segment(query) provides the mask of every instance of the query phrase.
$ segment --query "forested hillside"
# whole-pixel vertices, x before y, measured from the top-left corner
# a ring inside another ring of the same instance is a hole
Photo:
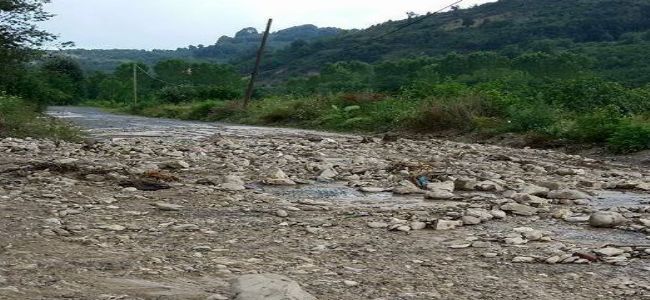
[[[287,48],[275,52],[266,61],[264,67],[267,75],[292,74],[301,74],[307,71],[317,71],[322,64],[340,61],[356,60],[366,62],[373,62],[407,57],[444,55],[451,52],[466,53],[477,51],[494,51],[511,58],[530,51],[539,51],[548,53],[566,51],[583,55],[594,60],[594,68],[610,79],[639,84],[650,81],[650,55],[647,50],[650,43],[650,2],[642,0],[576,0],[572,1],[554,0],[502,0],[468,9],[459,9],[433,15],[425,15],[409,20],[391,21],[357,32],[349,32],[325,41],[319,40],[308,43],[298,42]],[[251,63],[242,60],[241,64]]]
[[[207,46],[201,45],[185,47],[174,50],[150,50],[119,49],[95,50],[77,49],[64,51],[65,54],[80,62],[83,69],[87,71],[99,71],[110,72],[122,63],[130,61],[138,61],[149,65],[153,65],[163,60],[174,59],[181,59],[208,62],[226,63],[234,59],[242,60],[252,57],[260,43],[262,34],[252,27],[243,29],[236,33],[234,37],[221,36],[215,44]],[[305,43],[310,40],[332,36],[339,34],[343,30],[336,28],[320,28],[313,25],[302,25],[274,32],[270,35],[268,47],[270,51],[279,50],[294,42]]]

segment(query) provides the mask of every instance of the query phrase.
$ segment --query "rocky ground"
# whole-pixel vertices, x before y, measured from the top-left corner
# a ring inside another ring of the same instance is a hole
[[[337,135],[304,131],[228,127],[203,128],[200,132],[179,126],[164,125],[164,135],[130,133],[127,137],[114,128],[95,128],[91,134],[103,138],[82,144],[56,143],[50,141],[5,139],[0,142],[0,299],[265,299],[259,293],[286,294],[288,299],[472,299],[650,299],[650,170],[637,167],[548,151],[425,140]],[[269,289],[280,284],[282,291]]]

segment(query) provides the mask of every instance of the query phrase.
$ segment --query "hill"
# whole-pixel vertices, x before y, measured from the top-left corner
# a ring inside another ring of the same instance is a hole
[[[357,60],[365,62],[374,62],[414,56],[438,56],[452,52],[465,53],[479,51],[493,51],[513,57],[527,51],[570,51],[585,54],[597,60],[599,68],[608,70],[609,75],[615,77],[625,72],[619,71],[633,66],[635,74],[650,73],[650,56],[646,50],[650,36],[650,2],[643,0],[503,0],[466,9],[455,9],[441,14],[419,16],[413,19],[386,22],[361,31],[347,32],[325,40],[319,39],[307,43],[297,42],[272,54],[266,61],[263,68],[269,76],[300,74],[318,70],[324,64],[339,61]],[[251,62],[243,59],[237,63],[247,66]]]
[[[241,60],[253,56],[260,43],[262,36],[255,28],[245,28],[236,33],[234,37],[221,36],[215,44],[207,46],[202,45],[190,46],[173,50],[156,50],[114,49],[103,49],[91,50],[81,49],[65,50],[65,54],[78,60],[85,71],[97,71],[112,72],[120,63],[131,61],[139,61],[149,65],[168,59],[180,59],[227,63],[235,58]],[[323,28],[308,24],[284,29],[270,34],[268,47],[270,51],[279,50],[297,41],[304,42],[324,37],[334,36],[344,31],[333,27]]]

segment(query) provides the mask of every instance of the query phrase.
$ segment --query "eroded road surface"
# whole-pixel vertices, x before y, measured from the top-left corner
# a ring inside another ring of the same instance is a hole
[[[549,151],[450,142],[439,140],[395,140],[297,130],[248,127],[113,115],[89,108],[51,108],[51,113],[85,127],[97,141],[78,144],[33,140],[3,139],[0,143],[0,299],[577,299],[650,299],[650,170]],[[263,292],[279,298],[260,297]]]

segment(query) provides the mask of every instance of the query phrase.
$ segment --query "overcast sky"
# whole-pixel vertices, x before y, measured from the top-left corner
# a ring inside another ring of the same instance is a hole
[[[74,41],[78,48],[105,49],[121,48],[138,49],[174,49],[190,45],[213,44],[222,35],[231,35],[245,27],[256,27],[261,31],[269,17],[274,17],[273,31],[304,24],[313,24],[321,27],[364,28],[390,19],[394,20],[405,19],[407,10],[422,13],[437,10],[454,2],[454,0],[327,0],[323,1],[295,0],[54,0],[45,8],[58,16],[40,26],[60,36],[62,41]],[[467,0],[460,6],[464,7],[492,1],[488,0]]]

